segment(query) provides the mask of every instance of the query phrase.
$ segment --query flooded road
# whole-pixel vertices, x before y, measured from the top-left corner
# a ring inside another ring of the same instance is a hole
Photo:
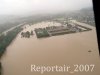
[[[18,35],[15,39],[10,45],[7,49],[1,60],[3,68],[3,75],[41,75],[41,73],[37,72],[31,72],[31,64],[40,65],[50,66],[55,65],[59,65],[70,64],[68,65],[72,66],[72,71],[73,69],[73,64],[93,64],[95,65],[94,71],[92,72],[87,72],[67,73],[60,73],[54,72],[44,73],[44,75],[73,75],[99,75],[100,73],[100,61],[98,49],[96,33],[95,27],[91,27],[92,29],[91,31],[76,33],[72,34],[68,34],[56,36],[52,36],[52,37],[38,39],[36,36],[36,35],[31,36],[31,38],[21,38],[20,32]],[[30,26],[26,26],[26,29],[23,30],[23,32],[28,31],[34,30],[34,28],[39,28],[48,26],[53,25],[60,25],[59,23],[47,22],[43,22]],[[87,51],[91,50],[92,52],[90,53]],[[84,25],[88,27],[85,23]]]

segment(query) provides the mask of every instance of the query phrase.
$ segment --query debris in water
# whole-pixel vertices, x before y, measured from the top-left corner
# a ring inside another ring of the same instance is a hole
[[[88,52],[92,52],[90,49]]]

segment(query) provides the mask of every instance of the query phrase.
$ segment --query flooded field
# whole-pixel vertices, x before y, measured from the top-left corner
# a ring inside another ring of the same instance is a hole
[[[91,31],[81,32],[77,33],[69,34],[62,35],[49,37],[47,38],[42,38],[38,39],[35,34],[35,32],[34,31],[34,35],[29,38],[21,38],[21,33],[19,34],[18,35],[15,39],[9,46],[6,51],[1,60],[3,68],[3,75],[41,75],[41,73],[37,72],[31,72],[31,64],[40,65],[50,66],[55,65],[61,65],[68,64],[72,67],[71,71],[72,70],[74,69],[73,64],[84,64],[82,65],[89,64],[89,65],[94,63],[95,67],[93,71],[94,72],[64,72],[58,73],[60,72],[54,72],[44,73],[44,75],[79,75],[96,75],[100,74],[100,60],[99,55],[97,42],[96,31],[95,27],[90,26],[86,24],[81,23],[74,21],[74,22],[84,26],[88,27],[92,29]],[[40,28],[48,26],[52,26],[53,25],[57,26],[61,25],[60,23],[52,22],[40,22],[42,23],[38,23],[31,26],[27,25],[26,26],[22,32],[34,30],[36,28]],[[90,51],[92,52],[89,52]]]

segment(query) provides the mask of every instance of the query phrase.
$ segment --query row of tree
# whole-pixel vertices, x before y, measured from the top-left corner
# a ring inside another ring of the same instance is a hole
[[[34,35],[33,31],[31,29],[31,32],[27,31],[25,32],[21,32],[21,38],[25,37],[26,38],[30,38],[30,36]]]
[[[16,28],[11,31],[10,31],[5,35],[1,35],[0,38],[0,59],[1,57],[4,53],[6,49],[14,39],[16,36],[22,29],[21,27],[18,27]],[[1,75],[2,71],[2,63],[0,61],[0,75]]]
[[[22,29],[21,27],[18,27],[16,28],[11,31],[7,32],[7,34],[5,35],[1,35],[0,38],[0,58],[4,52],[5,51],[7,46],[11,43],[16,36]]]

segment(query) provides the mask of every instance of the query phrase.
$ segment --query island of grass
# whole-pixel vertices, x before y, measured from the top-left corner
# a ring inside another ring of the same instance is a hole
[[[50,36],[46,29],[44,28],[38,28],[34,30],[36,31],[35,32],[37,36],[37,38],[45,37],[49,37]]]

